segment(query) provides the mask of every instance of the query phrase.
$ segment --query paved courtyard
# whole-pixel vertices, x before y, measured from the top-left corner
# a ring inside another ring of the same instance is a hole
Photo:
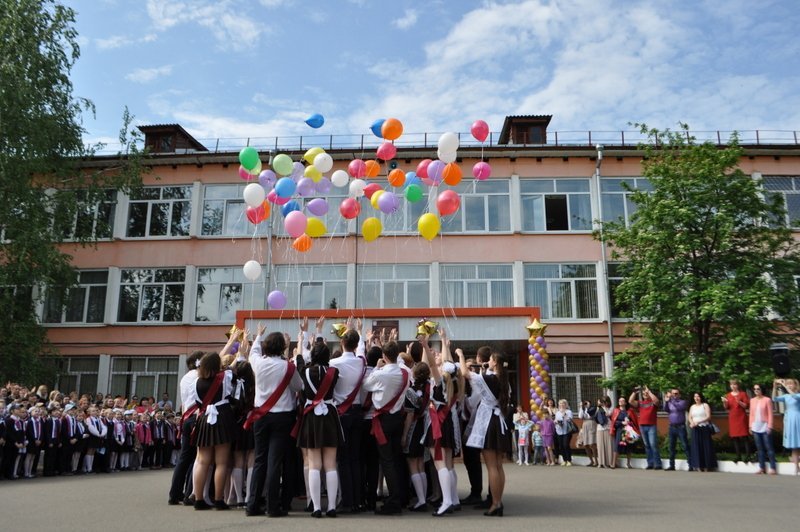
[[[98,531],[128,532],[145,531],[181,531],[264,530],[268,528],[303,531],[310,527],[327,530],[392,530],[491,530],[501,526],[506,530],[607,531],[660,531],[796,529],[800,476],[759,476],[751,474],[669,472],[619,469],[611,471],[578,466],[573,468],[507,465],[506,516],[502,518],[483,517],[482,512],[470,508],[438,520],[425,514],[404,513],[401,517],[378,517],[370,514],[313,520],[303,511],[295,511],[287,518],[246,517],[243,510],[198,512],[183,506],[168,506],[166,502],[171,470],[18,481],[0,481],[0,505],[7,524],[16,524],[15,530]],[[460,463],[458,467],[462,496],[465,496],[466,474]],[[295,501],[295,510],[302,507],[302,501]]]

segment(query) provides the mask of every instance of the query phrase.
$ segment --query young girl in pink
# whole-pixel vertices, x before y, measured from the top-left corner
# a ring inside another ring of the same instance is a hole
[[[543,414],[543,419],[539,422],[541,434],[545,451],[546,465],[550,466],[555,465],[554,455],[553,453],[555,429],[555,424],[549,413],[545,411]]]

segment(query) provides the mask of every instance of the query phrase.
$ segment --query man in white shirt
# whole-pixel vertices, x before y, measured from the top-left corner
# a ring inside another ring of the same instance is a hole
[[[191,444],[191,434],[195,421],[195,415],[189,414],[181,421],[181,447],[178,462],[174,469],[169,494],[168,504],[175,505],[182,501],[188,505],[187,500],[192,490],[192,484],[191,473],[197,450],[195,446]],[[186,358],[187,372],[180,381],[179,387],[181,399],[181,407],[184,413],[191,408],[196,408],[197,396],[196,390],[197,372],[196,368],[204,353],[200,351],[195,351]]]
[[[383,357],[374,370],[365,380],[364,388],[372,393],[373,413],[373,432],[378,443],[378,451],[380,462],[387,485],[388,495],[383,506],[374,512],[379,515],[391,515],[400,514],[402,510],[402,492],[405,488],[400,481],[401,477],[397,469],[403,465],[401,440],[403,424],[402,417],[402,399],[408,386],[408,373],[398,366],[399,345],[392,340],[383,346]]]

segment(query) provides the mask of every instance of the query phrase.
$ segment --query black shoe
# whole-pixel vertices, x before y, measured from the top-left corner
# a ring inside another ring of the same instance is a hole
[[[246,508],[245,513],[245,515],[249,517],[258,516],[264,516],[265,514],[264,510],[260,510],[256,509],[252,510]]]
[[[673,466],[669,466],[671,467],[664,468],[664,471],[675,471],[675,467]]]
[[[414,512],[426,512],[428,511],[428,507],[427,503],[426,503],[421,504],[421,505],[409,508],[409,511]]]
[[[201,500],[196,500],[194,503],[194,509],[197,510],[207,510],[211,508],[211,506],[206,503],[203,499],[199,499]]]
[[[268,517],[273,518],[283,517],[288,516],[288,512],[284,510],[279,509],[274,511],[268,512]]]
[[[486,499],[479,503],[474,506],[475,509],[489,509],[491,506],[492,502],[490,499]]]
[[[325,515],[328,517],[332,518],[336,518],[337,517],[337,513],[335,509],[330,509],[332,510],[328,510]]]
[[[180,501],[176,498],[169,497],[171,498],[168,499],[168,505],[178,505]]]
[[[403,511],[399,508],[394,508],[384,505],[374,511],[375,515],[400,515]]]
[[[321,518],[322,516],[322,511],[320,510],[315,510],[311,512],[310,516],[314,518]]]
[[[651,465],[649,465],[644,469],[648,470],[652,470],[655,468]]]
[[[504,509],[502,505],[499,506],[493,510],[488,511],[484,512],[484,516],[493,516],[502,517],[503,515],[503,511]]]
[[[230,506],[223,500],[217,500],[216,502],[215,500],[213,505],[216,510],[230,510]]]
[[[313,502],[309,502],[303,511],[311,513],[314,509],[313,506]]]
[[[476,494],[470,494],[467,498],[463,499],[460,500],[460,504],[465,505],[474,505],[479,503],[483,500],[480,494],[474,495]]]
[[[461,511],[461,504],[457,504],[459,503],[451,505],[451,510],[456,511]]]
[[[447,514],[452,514],[453,512],[453,507],[452,505],[440,512],[438,511],[432,512],[432,516],[436,517],[440,517]]]
[[[662,470],[662,466],[656,466],[652,469],[657,470]]]

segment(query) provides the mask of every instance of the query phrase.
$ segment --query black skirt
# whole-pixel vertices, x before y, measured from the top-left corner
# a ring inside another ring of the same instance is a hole
[[[208,415],[205,414],[197,420],[195,427],[195,444],[199,447],[211,447],[233,442],[235,436],[236,424],[230,404],[224,404],[216,407],[218,412],[217,420],[215,424],[211,425],[208,422]]]
[[[234,451],[246,452],[255,449],[254,434],[252,427],[246,431],[243,427],[243,421],[236,424],[235,435],[233,446]]]
[[[426,419],[424,416],[418,419],[417,419],[412,431],[408,436],[408,450],[406,454],[408,458],[416,458],[424,456],[425,448],[430,446],[429,442],[431,430],[429,426],[428,432],[425,436],[424,442],[422,441],[426,423]]]
[[[512,431],[507,427],[503,434],[500,419],[497,415],[492,415],[486,433],[483,449],[488,450],[493,450],[502,453],[511,453],[512,444]]]
[[[440,443],[441,448],[448,449],[456,449],[456,444],[455,431],[461,429],[456,427],[453,421],[453,415],[451,410],[442,422],[441,429],[442,436]],[[432,429],[428,433],[426,437],[426,445],[429,447],[433,447],[436,443],[433,439]]]
[[[325,415],[315,415],[313,410],[307,414],[303,416],[300,429],[297,440],[298,442],[298,447],[309,449],[317,449],[325,447],[340,447],[344,442],[344,438],[338,414],[337,409],[330,404]]]

